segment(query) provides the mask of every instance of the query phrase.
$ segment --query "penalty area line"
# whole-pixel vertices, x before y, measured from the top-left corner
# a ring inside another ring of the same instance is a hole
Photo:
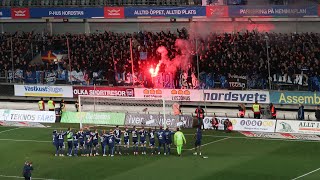
[[[0,177],[10,178],[19,179],[24,179],[24,177],[16,176],[10,176],[4,175],[0,175]],[[57,180],[59,179],[55,179],[41,178],[36,178],[32,177],[31,179],[38,180]]]
[[[9,129],[8,130],[0,131],[0,134],[6,132],[8,132],[14,130],[19,129],[19,127],[15,128]]]
[[[294,180],[301,179],[301,178],[313,173],[320,170],[320,168],[316,169],[307,173],[297,177],[291,180]]]
[[[207,143],[206,143],[200,146],[202,147],[215,143],[220,142],[231,138],[229,137],[225,137],[225,138],[214,141]],[[190,148],[192,149],[187,149],[189,150],[193,150],[196,148]]]

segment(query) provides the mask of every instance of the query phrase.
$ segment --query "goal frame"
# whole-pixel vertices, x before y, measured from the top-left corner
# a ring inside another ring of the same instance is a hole
[[[102,98],[109,99],[107,98],[120,99],[130,99],[135,100],[133,99],[140,100],[144,100],[149,101],[147,100],[153,101],[155,100],[162,101],[162,112],[164,120],[164,122],[163,127],[166,128],[166,108],[165,104],[166,102],[165,98],[145,98],[135,97],[117,96],[106,96],[88,95],[80,95],[78,96],[79,110],[80,115],[82,112],[82,108],[81,99],[82,97],[93,98],[94,100],[94,105],[95,107],[96,99],[97,98]],[[82,115],[81,114],[80,117],[80,128],[83,128],[82,118],[83,119]],[[95,110],[94,111],[95,113]]]

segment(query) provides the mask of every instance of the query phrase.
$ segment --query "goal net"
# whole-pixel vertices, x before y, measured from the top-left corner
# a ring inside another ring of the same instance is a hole
[[[140,126],[164,126],[162,127],[171,126],[176,127],[176,123],[180,122],[166,122],[169,117],[173,116],[173,111],[172,106],[174,102],[161,99],[156,99],[152,98],[148,99],[144,98],[127,97],[111,96],[95,96],[81,95],[78,97],[79,105],[79,110],[81,115],[80,120],[80,128],[84,124],[111,125],[117,125]]]

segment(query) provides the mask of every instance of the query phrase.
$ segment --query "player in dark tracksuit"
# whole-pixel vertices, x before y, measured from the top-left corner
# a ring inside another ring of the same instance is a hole
[[[195,150],[194,155],[201,155],[201,149],[202,133],[200,125],[197,129],[196,133],[195,134],[195,141],[196,139],[195,144]]]
[[[138,133],[139,133],[135,126],[134,125],[133,130],[131,130],[132,137],[133,147],[134,155],[138,155],[138,144],[139,146],[138,137]]]
[[[58,135],[58,144],[59,152],[59,156],[64,156],[64,147],[65,149],[64,142],[64,138],[66,134],[67,133],[65,133],[61,130],[59,134]]]
[[[109,156],[113,157],[114,156],[114,152],[115,140],[116,139],[114,135],[112,130],[110,130],[110,135],[109,133],[108,140],[109,152]]]
[[[108,143],[108,136],[109,136],[105,130],[103,130],[103,132],[101,136],[100,137],[102,149],[102,152],[103,156],[106,156],[106,151]]]
[[[98,152],[99,137],[99,134],[97,130],[95,130],[95,133],[94,131],[92,139],[93,145],[93,150],[92,155],[94,156],[99,155]]]
[[[149,145],[151,149],[151,155],[155,154],[154,153],[155,143],[155,131],[150,128],[149,131],[148,136],[149,134]]]
[[[170,154],[170,150],[172,142],[172,136],[173,132],[168,129],[170,128],[166,128],[165,132],[164,130],[165,138],[165,143],[168,156]]]
[[[140,140],[141,150],[141,154],[147,155],[146,154],[146,142],[147,132],[144,128],[143,126],[142,128],[139,132]]]
[[[74,156],[78,156],[79,142],[79,137],[78,133],[74,133],[73,136],[73,143],[74,149],[73,147],[74,151],[73,154]]]
[[[88,129],[85,133],[85,140],[86,152],[86,156],[90,156],[92,153],[92,149],[93,141],[92,143],[93,137],[93,133]]]
[[[129,151],[130,145],[129,138],[130,130],[127,129],[129,128],[125,128],[125,130],[123,134],[124,138],[124,147],[127,155],[129,155]]]
[[[53,144],[56,150],[55,156],[58,156],[59,154],[59,149],[58,138],[58,134],[56,130],[54,130],[52,136],[53,140]]]
[[[116,155],[118,153],[120,156],[121,154],[121,133],[122,133],[118,126],[117,125],[115,131],[114,129],[115,143],[115,147],[116,147],[115,151]]]
[[[164,135],[165,137],[165,135],[162,127],[161,126],[159,131],[157,131],[156,135],[157,133],[158,144],[159,142],[158,147],[158,154],[161,154],[161,146],[163,146],[164,150],[164,155],[166,155],[165,139]]]
[[[79,132],[78,130],[77,136],[78,134],[79,144],[79,148],[77,149],[80,149],[80,154],[82,157],[85,153],[85,134],[81,128]]]

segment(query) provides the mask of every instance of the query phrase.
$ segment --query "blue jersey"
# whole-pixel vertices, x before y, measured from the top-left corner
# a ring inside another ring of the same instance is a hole
[[[80,131],[77,133],[78,137],[80,143],[84,142],[85,137],[85,133],[82,131]]]
[[[133,142],[137,142],[138,140],[138,131],[136,130],[132,130],[131,132],[132,136],[132,140]]]
[[[153,130],[148,133],[149,137],[149,140],[150,146],[154,146],[155,142],[155,133]]]
[[[130,131],[128,131],[130,130],[124,131],[123,135],[124,133],[124,140],[125,144],[127,142],[129,142],[129,135]]]
[[[108,145],[112,147],[113,145],[114,147],[115,141],[115,136],[113,135],[109,135],[108,138]]]
[[[163,130],[159,130],[157,133],[157,136],[159,143],[164,143],[165,139],[164,135],[164,131]]]
[[[97,133],[92,133],[93,138],[93,142],[98,142],[99,134]]]
[[[56,132],[52,134],[53,142],[55,144],[59,143],[58,142],[58,134]]]
[[[59,143],[63,143],[64,141],[64,139],[65,133],[62,132],[57,135],[58,137],[58,141]]]
[[[143,130],[140,130],[139,133],[140,138],[140,142],[145,142],[146,141],[147,131]]]
[[[121,130],[119,129],[115,129],[114,131],[114,135],[116,139],[117,143],[118,142],[121,140]]]
[[[201,141],[202,139],[202,131],[199,129],[197,129],[196,135],[196,139],[197,141]]]
[[[102,135],[101,140],[102,138],[102,143],[105,145],[109,144],[108,143],[109,134],[106,133]]]
[[[74,144],[78,144],[79,137],[77,133],[76,133],[74,134],[73,135],[73,142]]]
[[[91,144],[92,142],[92,135],[91,131],[87,131],[86,133],[85,131],[85,140],[87,144]]]
[[[172,136],[173,132],[169,130],[165,130],[164,132],[165,136],[165,139],[166,143],[172,143]]]

